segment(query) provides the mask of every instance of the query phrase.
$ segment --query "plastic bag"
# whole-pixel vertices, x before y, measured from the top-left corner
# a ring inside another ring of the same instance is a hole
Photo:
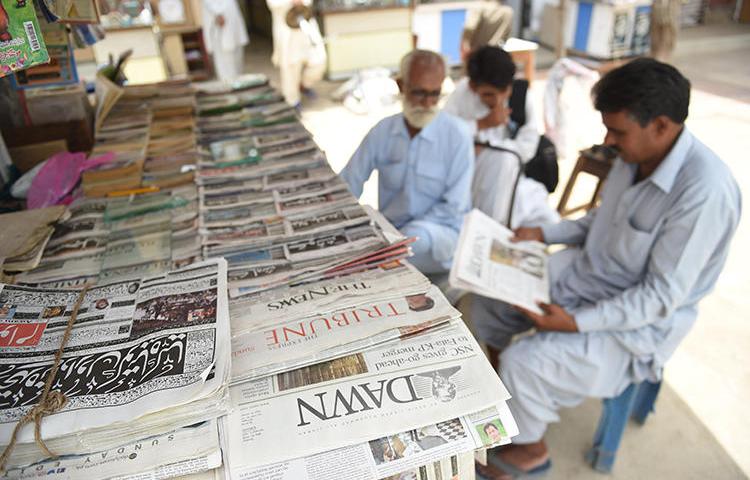
[[[41,208],[49,206],[68,203],[70,193],[79,182],[82,172],[100,165],[111,162],[115,157],[115,153],[107,153],[100,156],[87,159],[85,153],[77,152],[78,153],[62,152],[49,158],[44,164],[32,181],[27,197],[27,208]]]

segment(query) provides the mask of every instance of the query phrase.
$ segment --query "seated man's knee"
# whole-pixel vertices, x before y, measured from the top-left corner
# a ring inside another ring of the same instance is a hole
[[[517,342],[510,345],[501,352],[499,360],[499,370],[504,381],[506,377],[526,377],[529,373],[528,369],[530,357],[533,355],[533,351],[530,351],[526,342]]]
[[[480,296],[476,296],[472,301],[472,308],[471,312],[472,322],[479,340],[499,351],[505,349],[510,343],[514,335],[527,330],[531,327],[531,323],[511,306],[501,301]]]
[[[429,233],[426,229],[410,224],[401,228],[401,233],[408,237],[417,237],[416,241],[411,246],[412,250],[414,254],[428,252],[431,250],[432,239]]]
[[[440,252],[440,248],[436,249],[430,232],[426,229],[420,227],[408,226],[402,229],[403,234],[410,237],[418,237],[417,241],[412,244],[412,251],[413,255],[410,259],[411,263],[424,274],[444,273],[449,270],[450,263],[450,259],[441,258],[445,255],[436,254],[436,250]]]

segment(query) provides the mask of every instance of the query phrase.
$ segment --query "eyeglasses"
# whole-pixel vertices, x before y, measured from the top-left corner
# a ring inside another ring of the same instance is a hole
[[[441,94],[441,90],[431,90],[431,91],[423,89],[408,89],[408,93],[410,97],[417,101],[423,101],[429,98],[432,99],[438,99]]]

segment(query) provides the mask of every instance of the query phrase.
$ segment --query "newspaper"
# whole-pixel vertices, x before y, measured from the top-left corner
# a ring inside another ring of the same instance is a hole
[[[429,288],[429,280],[409,263],[394,262],[365,271],[295,286],[289,286],[230,299],[230,317],[233,335],[270,326],[279,322],[280,317],[287,319],[307,318],[331,311],[354,307],[366,301],[373,302],[400,296],[406,296],[424,292]]]
[[[56,226],[55,231],[48,244],[48,248],[67,242],[75,240],[83,240],[94,237],[105,235],[109,233],[104,224],[103,212],[97,213],[73,214],[70,219]]]
[[[306,183],[314,179],[321,180],[331,179],[335,176],[322,153],[318,152],[313,154],[304,154],[281,159],[276,159],[259,163],[251,166],[239,165],[221,166],[213,168],[201,168],[198,172],[198,178],[199,184],[208,185],[234,180],[248,180],[262,178],[266,176],[277,176],[283,174],[282,179],[289,182]]]
[[[250,205],[256,203],[267,203],[272,201],[285,202],[290,202],[303,198],[333,194],[344,191],[348,191],[345,183],[337,178],[322,182],[315,182],[291,188],[268,191],[261,191],[250,188],[230,193],[214,195],[209,195],[203,190],[204,195],[202,198],[201,209],[209,209],[224,208],[230,206]]]
[[[452,287],[471,291],[480,295],[504,301],[540,313],[537,301],[549,303],[549,286],[546,245],[536,242],[526,242],[514,243],[509,240],[513,237],[513,232],[475,208],[465,217],[449,278]]]
[[[83,455],[75,455],[50,459],[21,468],[14,468],[7,471],[1,479],[16,480],[30,480],[39,478],[43,472],[44,479],[53,480],[88,480],[92,478],[126,480],[151,480],[164,479],[211,470],[221,465],[221,456],[217,420],[212,420],[176,430],[162,435],[150,437],[115,448]]]
[[[282,158],[305,153],[318,151],[317,146],[306,131],[295,134],[285,134],[262,137],[251,137],[247,139],[233,139],[211,143],[209,147],[211,157],[203,156],[198,165],[207,167],[241,165],[252,165],[262,161]]]
[[[198,231],[198,193],[195,185],[172,189],[170,193],[149,194],[127,199],[117,198],[112,199],[78,200],[71,205],[71,217],[56,229],[45,250],[39,268],[17,277],[17,281],[26,284],[43,285],[51,288],[64,287],[81,287],[85,283],[101,283],[140,278],[170,270],[176,262],[182,262],[186,259],[200,257],[201,247]]]
[[[385,247],[385,241],[376,228],[367,225],[330,232],[320,237],[296,240],[270,247],[247,248],[238,245],[231,250],[205,248],[206,256],[223,256],[229,263],[228,279],[232,288],[230,295],[237,296],[273,288],[293,282],[300,282],[312,276],[321,275],[333,268],[352,259]]]
[[[211,214],[204,215],[204,222],[213,221],[213,225],[205,224],[201,231],[210,256],[219,255],[230,251],[237,246],[249,247],[283,242],[287,243],[296,240],[369,223],[370,219],[359,205],[349,199],[353,198],[347,193],[347,197],[342,201],[334,201],[319,208],[308,208],[308,213],[291,216],[287,218],[280,216],[281,209],[272,202],[263,213],[267,218],[261,218],[252,215],[259,215],[264,206],[254,206],[249,209],[244,208],[225,211],[210,210]],[[216,212],[225,217],[220,226],[216,222]],[[237,219],[231,221],[230,216]]]
[[[228,208],[206,210],[202,216],[203,233],[210,234],[217,231],[225,234],[249,225],[253,229],[257,229],[257,224],[268,223],[286,216],[289,220],[285,224],[285,232],[289,235],[297,235],[369,222],[369,219],[362,208],[347,191],[344,195],[325,195],[318,198],[314,197],[287,202],[279,202],[273,201],[263,204],[256,203],[252,205],[232,206]]]
[[[162,261],[171,259],[171,232],[167,224],[164,230],[132,238],[126,238],[108,242],[104,255],[102,266],[103,271],[133,264],[134,262],[141,263]]]
[[[146,414],[204,399],[214,404],[221,395],[229,372],[229,324],[226,291],[226,263],[220,259],[196,264],[188,268],[153,277],[92,287],[85,295],[52,389],[62,391],[68,398],[67,404],[59,412],[45,417],[42,434],[45,439],[75,435],[79,432],[91,433],[96,429],[124,432],[128,432],[128,423]],[[22,286],[4,285],[0,291],[0,347],[0,377],[5,393],[0,400],[0,444],[6,444],[16,423],[37,402],[79,292],[68,290],[36,289]],[[33,428],[19,431],[19,443],[33,443]],[[61,453],[71,453],[63,445]]]
[[[424,465],[437,463],[441,460],[478,449],[494,447],[510,443],[510,437],[517,434],[517,428],[507,406],[503,403],[482,411],[419,428],[381,437],[370,441],[288,461],[257,467],[242,467],[232,462],[237,452],[229,451],[227,455],[226,477],[232,480],[265,480],[271,478],[275,480],[376,480],[416,469]],[[459,473],[454,468],[446,478],[452,478]],[[491,432],[492,437],[485,432]]]
[[[251,137],[268,137],[274,135],[278,135],[307,131],[303,125],[297,122],[285,122],[264,126],[257,126],[227,125],[232,115],[226,115],[221,117],[210,117],[199,119],[198,124],[200,128],[200,135],[199,133],[200,144],[209,148],[211,144],[219,141],[234,140],[239,140]]]
[[[238,217],[243,219],[242,225],[258,221],[265,217],[294,218],[314,215],[339,208],[343,211],[362,208],[354,197],[344,188],[340,188],[339,191],[308,194],[285,199],[279,198],[269,198],[264,203],[256,202],[230,205],[208,209],[206,213],[207,224],[212,217],[218,214],[226,216],[233,213]],[[260,210],[261,215],[256,214],[256,210]],[[211,229],[207,233],[211,233]]]
[[[257,175],[239,175],[238,168],[233,167],[224,169],[219,172],[213,172],[201,171],[196,179],[202,187],[202,193],[206,195],[216,195],[236,192],[294,188],[317,182],[324,182],[336,178],[335,174],[323,159],[305,159],[304,164],[292,164],[285,168],[274,172]]]
[[[474,453],[471,452],[458,455],[451,456],[414,469],[381,479],[384,480],[475,480],[475,464]]]
[[[41,260],[41,264],[51,263],[52,262],[77,258],[103,253],[106,249],[107,239],[107,234],[100,236],[93,236],[83,239],[75,239],[60,243],[52,247],[47,247]]]
[[[451,328],[412,337],[389,347],[361,352],[348,358],[341,369],[330,363],[310,367],[302,377],[280,376],[229,387],[233,409],[224,424],[229,452],[253,452],[231,460],[233,466],[254,467],[305,456],[452,419],[488,408],[511,397],[482,353],[480,348],[462,322],[455,322]]]
[[[374,268],[391,268],[410,255],[409,239],[390,245],[383,246],[381,241],[368,236],[359,239],[350,237],[350,241],[337,243],[338,235],[319,238],[314,243],[302,242],[293,243],[286,246],[304,248],[305,257],[301,259],[296,255],[288,255],[294,260],[283,260],[285,254],[276,247],[269,252],[279,252],[273,258],[282,260],[261,261],[254,266],[243,266],[229,272],[230,290],[230,298],[234,299],[265,290],[291,284],[299,285],[365,271]],[[307,260],[308,256],[315,252],[322,252]]]
[[[269,104],[272,107],[277,108],[276,105],[280,105],[282,101],[279,94],[271,87],[259,87],[253,89],[217,96],[199,97],[198,104],[199,102],[198,112],[201,116],[222,115],[228,112],[239,111],[244,109],[247,111],[249,106]],[[285,108],[292,108],[287,104],[283,104]]]
[[[400,329],[433,326],[460,317],[460,313],[452,307],[437,287],[432,286],[427,292],[384,301],[363,303],[354,307],[326,313],[318,316],[281,322],[270,328],[238,334],[232,338],[232,380],[272,374],[276,371],[286,370],[314,360],[318,362],[332,358],[338,354],[334,348],[349,345],[382,334],[388,339],[397,338],[401,333]]]
[[[16,281],[20,283],[33,284],[51,282],[57,282],[68,279],[83,277],[97,278],[99,274],[104,254],[105,253],[101,252],[86,256],[60,260],[56,260],[45,263],[34,269],[16,276]]]

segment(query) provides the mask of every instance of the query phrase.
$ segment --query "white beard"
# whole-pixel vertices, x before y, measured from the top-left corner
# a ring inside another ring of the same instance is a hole
[[[410,126],[420,130],[427,126],[437,115],[439,112],[438,106],[426,107],[415,106],[409,103],[406,98],[402,98],[402,105],[404,117]]]

